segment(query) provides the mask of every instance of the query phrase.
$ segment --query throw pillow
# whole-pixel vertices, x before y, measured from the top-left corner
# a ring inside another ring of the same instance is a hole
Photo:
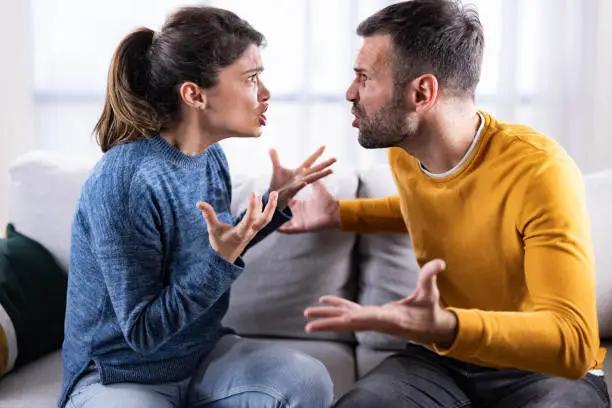
[[[6,238],[0,240],[0,376],[19,366],[24,365],[48,353],[61,347],[63,339],[64,320],[66,300],[67,277],[49,252],[37,242],[17,232],[12,224],[9,224],[6,231]]]

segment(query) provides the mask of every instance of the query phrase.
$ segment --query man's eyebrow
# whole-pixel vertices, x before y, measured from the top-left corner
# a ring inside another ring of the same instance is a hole
[[[264,67],[262,66],[257,66],[259,67],[249,69],[243,72],[242,75],[260,73],[264,71]]]

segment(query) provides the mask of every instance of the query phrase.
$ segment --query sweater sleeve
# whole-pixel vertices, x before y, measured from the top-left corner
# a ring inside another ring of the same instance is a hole
[[[168,254],[163,247],[160,232],[161,219],[156,207],[155,197],[145,183],[135,178],[127,194],[119,192],[117,188],[99,188],[90,202],[90,224],[93,249],[100,270],[104,278],[110,299],[125,339],[132,349],[144,355],[154,352],[207,311],[229,288],[242,271],[241,265],[231,264],[215,252],[208,244],[207,231],[203,226],[201,236],[193,236],[194,241],[203,243],[194,246],[189,259],[183,263],[184,270],[171,284],[164,281],[164,266],[168,261]]]
[[[399,233],[407,233],[407,228],[401,212],[399,196],[391,196],[389,197],[381,198],[346,200],[340,200],[339,205],[340,221],[342,230],[363,233],[394,232]]]
[[[594,276],[594,260],[583,184],[580,172],[570,160],[545,164],[533,178],[526,194],[517,226],[517,235],[522,238],[524,245],[524,277],[529,298],[525,311],[517,312],[505,312],[457,309],[450,308],[458,316],[459,328],[454,344],[447,350],[436,349],[439,353],[468,361],[472,359],[504,367],[511,367],[574,379],[582,377],[594,365],[599,347],[599,339],[596,310]]]

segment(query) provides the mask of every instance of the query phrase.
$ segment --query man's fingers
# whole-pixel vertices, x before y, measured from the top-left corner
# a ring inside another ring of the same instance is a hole
[[[414,302],[418,297],[421,293],[421,289],[417,287],[410,296],[409,296],[398,301],[396,302],[399,304],[404,305],[408,305]]]
[[[337,317],[346,314],[348,310],[344,309],[335,307],[323,306],[316,306],[307,308],[304,312],[304,316],[308,318],[322,318]]]
[[[321,181],[317,180],[311,183],[313,190],[316,190],[316,192],[322,194],[329,193],[327,189],[323,183]]]
[[[351,332],[358,331],[357,324],[345,315],[343,316],[326,318],[314,321],[308,323],[305,328],[306,332],[310,333],[315,332],[329,331],[338,332]]]
[[[379,321],[374,310],[366,309],[347,312],[340,316],[323,318],[309,322],[304,329],[308,332],[319,332],[323,331],[346,332],[371,331],[385,331],[385,321]]]
[[[304,228],[297,223],[293,221],[289,221],[276,230],[278,231],[278,232],[289,235],[294,234],[299,234],[304,232],[308,232]]]
[[[325,146],[321,146],[309,157],[305,160],[299,168],[302,169],[309,169],[323,153],[325,149]]]
[[[214,210],[212,206],[205,202],[198,202],[196,205],[200,210],[207,225],[210,230],[214,230],[218,227],[219,223],[218,219]]]
[[[436,276],[446,268],[445,262],[441,260],[437,259],[431,261],[427,263],[422,267],[420,272],[419,279],[418,287],[425,296],[431,296],[437,289]]]
[[[319,300],[320,303],[333,306],[347,309],[352,310],[360,309],[362,307],[356,303],[346,299],[335,296],[322,296]]]

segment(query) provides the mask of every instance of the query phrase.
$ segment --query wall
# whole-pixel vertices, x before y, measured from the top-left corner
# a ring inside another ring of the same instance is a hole
[[[594,170],[612,169],[612,48],[610,41],[612,34],[612,0],[600,0],[600,5],[598,27],[598,34],[599,42],[596,64],[597,71],[595,79],[583,78],[583,86],[596,92],[596,102],[594,110],[595,119],[594,124],[593,141],[585,140],[585,143],[592,143],[592,150],[594,165]]]
[[[32,53],[29,10],[29,0],[0,0],[0,152],[0,236],[4,235],[4,227],[7,221],[7,208],[8,166],[17,156],[34,147],[34,134],[32,93],[33,85]]]

